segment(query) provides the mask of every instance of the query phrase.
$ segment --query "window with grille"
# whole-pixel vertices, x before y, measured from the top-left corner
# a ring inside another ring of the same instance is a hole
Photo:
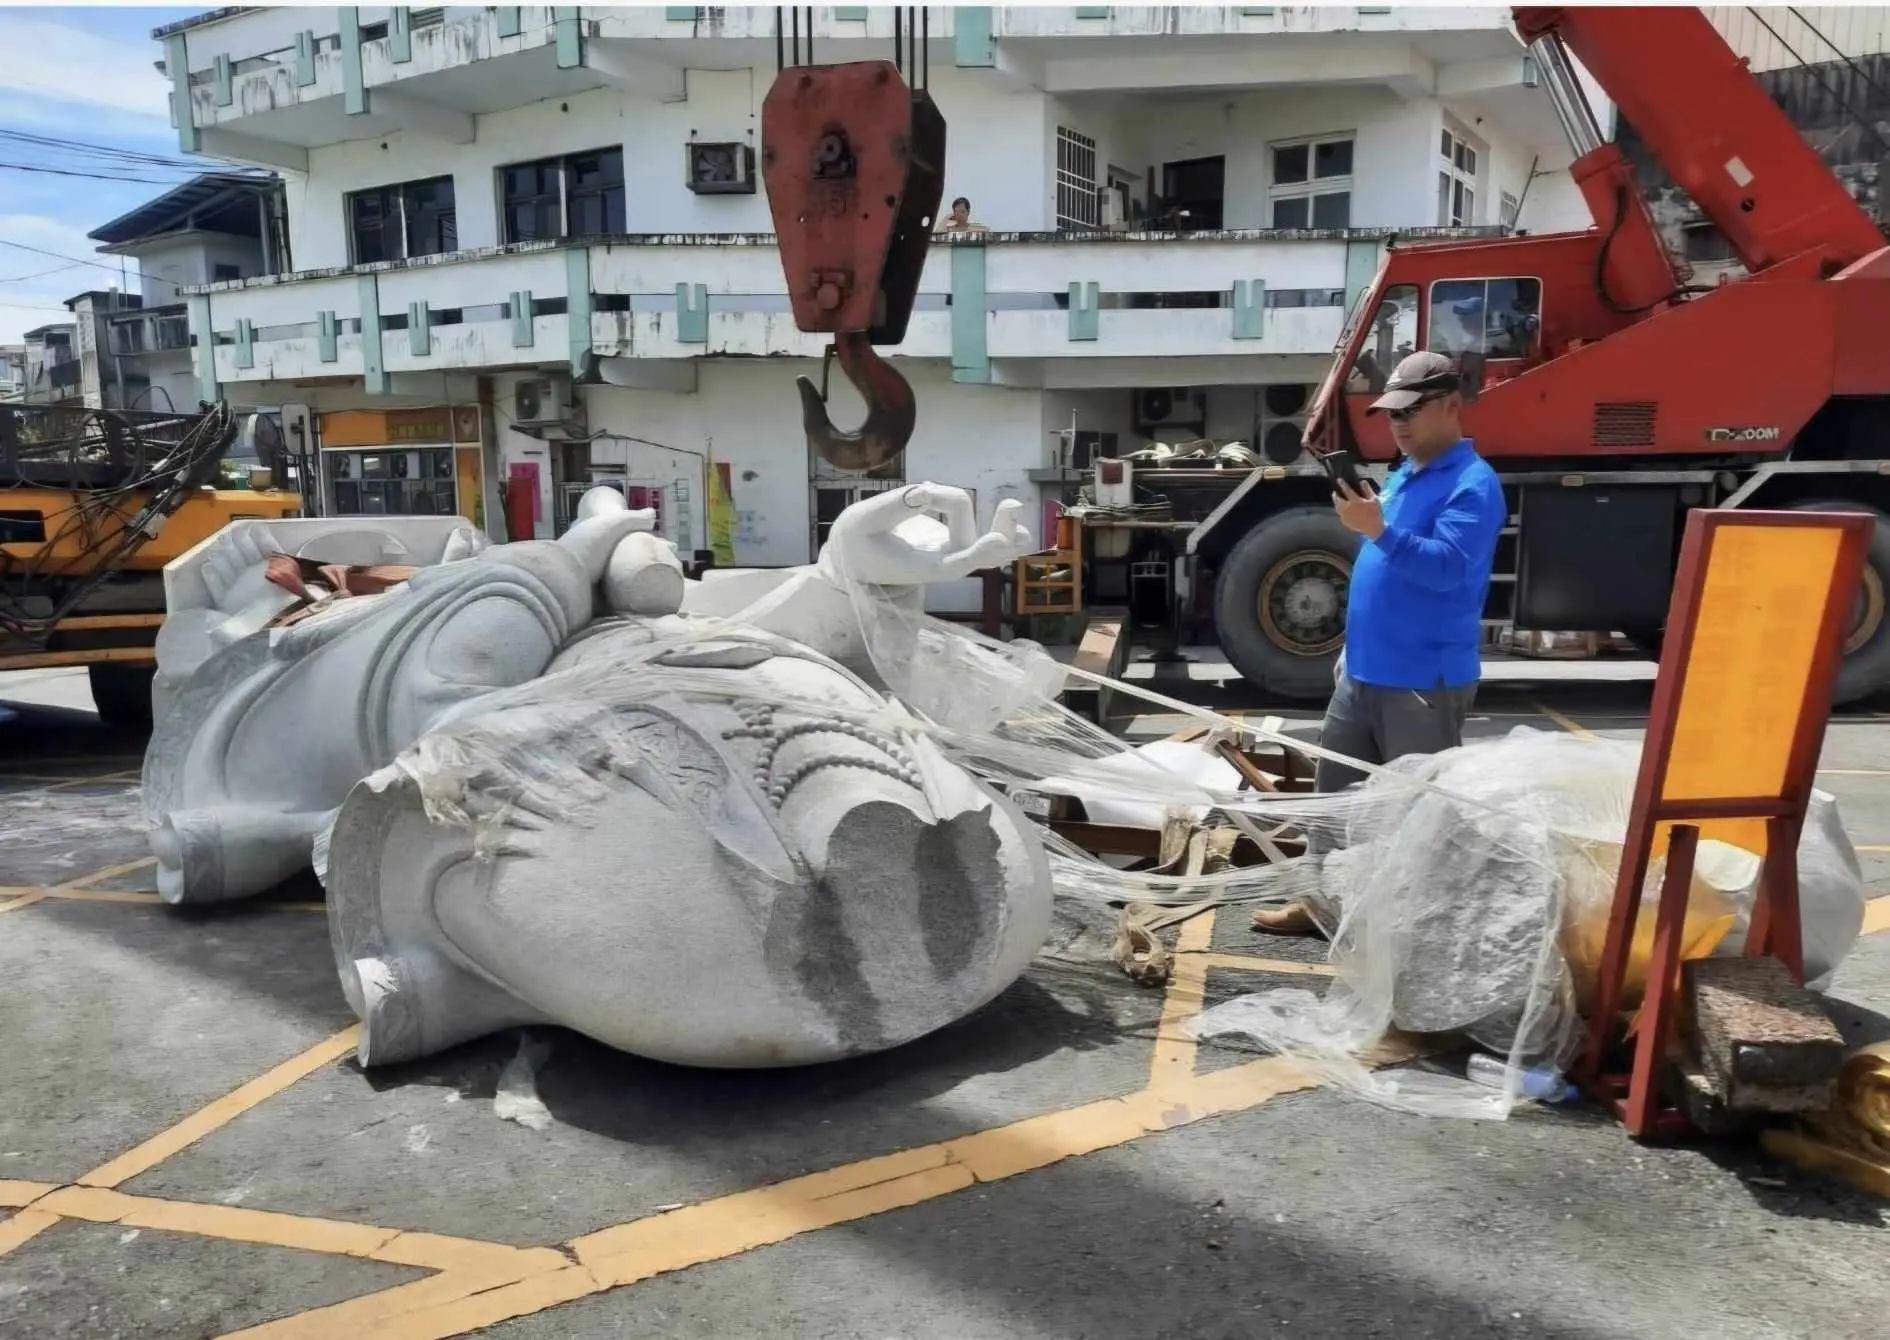
[[[345,198],[353,263],[364,264],[446,253],[457,249],[454,179],[448,176],[354,192]]]
[[[500,169],[502,240],[509,243],[573,236],[622,234],[627,228],[622,148],[610,148],[504,167]]]
[[[1499,222],[1503,228],[1512,230],[1516,227],[1519,216],[1520,202],[1517,196],[1505,191],[1500,193],[1500,207]]]
[[[1056,223],[1059,231],[1094,229],[1100,225],[1099,201],[1096,186],[1098,158],[1096,140],[1065,127],[1057,127],[1056,193]]]
[[[1441,132],[1438,178],[1437,224],[1446,227],[1468,227],[1476,222],[1476,184],[1480,158],[1479,148],[1462,134],[1447,126]]]
[[[1350,228],[1350,206],[1353,183],[1354,136],[1349,134],[1277,143],[1270,146],[1271,180],[1269,191],[1272,228]]]

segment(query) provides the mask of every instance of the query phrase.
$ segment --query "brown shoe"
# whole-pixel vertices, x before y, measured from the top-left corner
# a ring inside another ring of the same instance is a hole
[[[1260,932],[1284,935],[1322,935],[1307,903],[1297,900],[1275,907],[1255,909],[1252,918],[1253,929]]]

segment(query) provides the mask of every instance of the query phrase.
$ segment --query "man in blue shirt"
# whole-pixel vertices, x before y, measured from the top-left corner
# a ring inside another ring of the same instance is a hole
[[[1363,538],[1350,581],[1345,646],[1320,738],[1324,747],[1357,760],[1381,765],[1406,754],[1433,753],[1458,745],[1480,676],[1481,621],[1498,537],[1509,513],[1497,475],[1462,434],[1460,376],[1451,359],[1436,353],[1416,353],[1401,361],[1370,410],[1387,414],[1394,440],[1405,458],[1390,474],[1381,493],[1354,491],[1341,482],[1333,504],[1343,525]],[[1312,911],[1301,903],[1255,913],[1256,928],[1278,932],[1313,931]],[[1357,769],[1319,759],[1315,785],[1320,792],[1339,791],[1364,778]]]

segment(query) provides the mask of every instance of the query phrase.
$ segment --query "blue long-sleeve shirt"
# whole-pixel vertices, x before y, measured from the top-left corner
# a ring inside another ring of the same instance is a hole
[[[1466,438],[1418,470],[1407,461],[1391,473],[1380,495],[1386,527],[1376,541],[1363,541],[1354,564],[1348,599],[1345,670],[1355,682],[1382,687],[1419,690],[1470,685],[1480,678],[1481,621],[1498,537],[1509,512],[1496,474]]]

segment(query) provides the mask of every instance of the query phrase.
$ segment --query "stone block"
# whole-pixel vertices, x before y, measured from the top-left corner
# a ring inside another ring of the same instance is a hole
[[[1701,1068],[1716,1092],[1735,1110],[1804,1111],[1827,1107],[1846,1051],[1842,1038],[1815,995],[1795,983],[1784,965],[1770,956],[1696,960],[1683,965],[1683,988]]]

